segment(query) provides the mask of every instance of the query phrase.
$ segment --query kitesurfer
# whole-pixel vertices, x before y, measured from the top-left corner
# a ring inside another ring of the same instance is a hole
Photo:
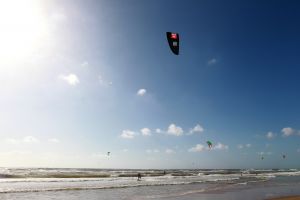
[[[138,172],[137,177],[138,179],[136,180],[140,181],[142,177],[140,172],[139,174]]]

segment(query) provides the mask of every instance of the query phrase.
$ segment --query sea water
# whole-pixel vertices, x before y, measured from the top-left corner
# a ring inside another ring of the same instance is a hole
[[[14,200],[25,199],[35,200],[66,199],[85,199],[87,200],[110,199],[200,199],[235,199],[262,199],[277,196],[291,194],[300,194],[300,171],[296,169],[276,169],[260,170],[250,169],[246,170],[234,169],[209,169],[203,170],[197,169],[175,170],[138,170],[116,169],[82,169],[16,168],[0,168],[0,199],[10,199]],[[137,172],[142,174],[142,181],[137,181]]]

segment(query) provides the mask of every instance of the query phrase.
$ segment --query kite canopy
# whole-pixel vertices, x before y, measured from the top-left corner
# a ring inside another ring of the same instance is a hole
[[[207,144],[210,149],[212,148],[212,142],[208,141],[207,140]]]
[[[168,32],[166,33],[167,37],[167,41],[168,39],[169,46],[171,50],[175,55],[179,55],[179,35],[178,33]]]

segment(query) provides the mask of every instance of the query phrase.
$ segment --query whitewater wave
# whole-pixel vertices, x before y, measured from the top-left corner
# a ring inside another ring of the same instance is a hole
[[[26,186],[21,184],[20,187],[6,187],[8,188],[2,187],[1,186],[0,193],[6,193],[29,192],[33,192],[56,191],[79,190],[85,190],[104,189],[108,189],[127,188],[132,187],[155,186],[178,185],[198,184],[201,183],[217,182],[222,183],[219,181],[224,181],[222,182],[236,180],[235,178],[230,178],[220,180],[222,179],[216,180],[218,179],[208,180],[196,180],[186,181],[182,180],[182,181],[161,182],[155,181],[157,182],[152,182],[148,180],[144,181],[139,181],[123,183],[111,185],[100,185],[96,183],[91,185],[87,184],[80,184],[83,180],[72,181],[78,184],[75,186],[69,183],[73,183],[71,182],[66,182],[70,184],[63,185],[59,187],[52,184],[53,183],[66,183],[65,181],[61,180],[54,181],[40,180],[39,181],[35,180],[26,180],[27,184]],[[14,183],[24,183],[26,182],[17,181]],[[30,185],[28,185],[28,182],[35,183]],[[41,183],[42,184],[37,184],[37,183]],[[89,180],[85,180],[83,181],[87,181]]]
[[[72,169],[22,168],[0,168],[0,193],[23,192],[36,192],[49,191],[72,190],[112,189],[116,188],[120,188],[150,186],[179,185],[208,183],[227,185],[246,185],[257,182],[270,180],[278,176],[300,176],[300,171],[295,169],[287,170],[239,170],[235,169],[229,170],[217,170],[213,169],[207,170],[137,170],[93,169]],[[137,181],[136,174],[141,172],[142,176],[142,181]]]

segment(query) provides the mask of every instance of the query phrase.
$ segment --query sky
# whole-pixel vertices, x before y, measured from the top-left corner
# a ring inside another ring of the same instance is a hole
[[[163,1],[157,0],[106,0],[65,0],[0,1],[0,167],[74,167],[97,168],[300,168],[300,81],[299,77],[300,15],[300,3],[296,1],[251,1],[191,0],[187,1],[167,0]],[[166,38],[166,31],[178,32],[180,36],[180,53],[177,57],[170,51]],[[214,144],[211,149],[207,147],[207,140]]]

